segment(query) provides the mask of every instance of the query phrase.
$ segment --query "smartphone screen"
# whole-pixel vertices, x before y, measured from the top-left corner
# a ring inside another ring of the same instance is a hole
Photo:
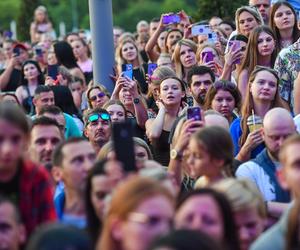
[[[130,121],[126,121],[122,123],[114,123],[113,126],[113,135],[114,149],[116,154],[117,160],[121,162],[123,165],[124,170],[127,172],[137,171],[135,163],[134,143],[133,140],[133,127]]]
[[[205,54],[206,56],[205,62],[207,63],[210,62],[214,60],[214,55],[212,51],[208,51],[206,52],[202,52],[202,58],[205,58]]]
[[[150,76],[152,76],[153,72],[157,67],[157,64],[155,63],[149,63],[148,66],[148,70],[147,74]]]
[[[192,36],[205,35],[206,35],[211,32],[211,28],[210,30],[209,25],[193,25],[191,29],[191,32]]]
[[[58,65],[56,64],[52,65],[48,65],[48,76],[49,76],[54,80],[58,79],[57,78],[58,72]]]
[[[20,49],[21,48],[17,47],[13,49],[13,54],[17,56],[21,55],[20,54]]]
[[[238,50],[241,46],[240,41],[238,40],[232,40],[228,42],[229,47],[232,48],[230,47],[234,46],[234,50],[232,51],[234,51]],[[241,59],[236,59],[238,60],[234,61],[234,64],[241,64]]]
[[[35,49],[35,53],[38,57],[42,57],[43,53],[42,49],[41,48],[37,48]]]
[[[189,107],[187,110],[187,119],[193,119],[199,121],[201,120],[201,112],[200,107]]]
[[[163,23],[166,24],[173,24],[180,23],[180,16],[177,14],[173,14],[169,15],[163,16]]]
[[[123,64],[122,67],[123,76],[127,76],[129,79],[133,79],[133,68],[132,64]]]

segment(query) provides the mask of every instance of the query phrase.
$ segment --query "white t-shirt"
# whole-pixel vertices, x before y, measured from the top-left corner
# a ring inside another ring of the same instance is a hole
[[[240,165],[235,174],[237,178],[246,178],[255,183],[257,187],[260,191],[265,201],[274,201],[276,198],[275,188],[272,184],[268,175],[264,170],[264,169],[254,162],[253,161],[249,161]],[[274,163],[277,167],[278,166],[278,162]]]

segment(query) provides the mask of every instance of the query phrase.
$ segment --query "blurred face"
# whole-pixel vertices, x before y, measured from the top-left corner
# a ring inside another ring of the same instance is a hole
[[[165,105],[172,105],[176,104],[177,105],[181,103],[181,99],[184,97],[184,93],[182,90],[181,84],[175,79],[165,79],[160,85],[160,97]]]
[[[16,169],[18,161],[22,156],[25,150],[26,146],[27,138],[25,134],[17,127],[6,120],[0,119],[0,172],[8,172],[13,171]]]
[[[174,213],[174,209],[172,205],[169,200],[165,197],[161,195],[156,195],[146,199],[133,211],[129,213],[128,217],[126,221],[121,222],[120,229],[120,236],[119,236],[123,250],[146,250],[149,246],[152,241],[159,236],[166,234],[170,231]]]
[[[28,63],[24,66],[23,71],[25,79],[29,80],[33,80],[38,78],[39,74],[39,72],[37,68],[34,64]]]
[[[144,147],[140,146],[139,147],[138,145],[134,147],[135,154],[135,158],[136,164],[137,169],[139,169],[143,168],[143,165],[144,161],[148,160],[149,158],[147,151]]]
[[[69,85],[69,87],[73,95],[74,94],[76,93],[81,97],[84,90],[83,86],[82,86],[81,82],[77,81],[79,82],[74,82]]]
[[[233,31],[232,27],[229,25],[225,23],[221,24],[220,23],[220,27],[224,32],[227,36],[228,38],[230,35]]]
[[[43,92],[39,94],[39,95],[34,98],[34,104],[36,108],[36,113],[38,114],[42,107],[46,107],[48,106],[55,105],[54,100],[54,95],[53,91],[48,91],[50,92]]]
[[[118,45],[118,42],[120,37],[122,34],[122,30],[114,28],[113,31],[114,39],[114,43],[115,49]]]
[[[159,25],[159,22],[150,22],[150,28],[149,33],[150,31],[150,38],[153,34],[157,29]]]
[[[217,111],[227,118],[228,119],[231,117],[233,109],[235,108],[235,102],[234,98],[230,92],[221,89],[219,90],[218,90],[212,101],[211,105],[212,109]]]
[[[110,115],[112,123],[118,122],[122,122],[125,121],[125,111],[122,106],[121,106],[117,104],[112,104],[106,108],[107,111]]]
[[[57,64],[57,59],[54,52],[50,51],[49,50],[47,57],[47,64],[49,65],[53,65]]]
[[[196,140],[197,139],[191,139],[188,146],[187,155],[188,156],[186,161],[191,177],[196,178],[200,177],[201,176],[208,176],[212,178],[220,175],[221,169],[221,167],[217,164],[216,160],[211,157],[203,146],[199,144]]]
[[[128,62],[132,61],[136,59],[137,59],[138,54],[136,53],[138,53],[136,48],[133,43],[128,42],[124,44],[121,50],[121,54],[124,60]]]
[[[191,47],[185,45],[181,45],[180,50],[180,61],[184,68],[190,68],[196,64],[196,57],[195,53]]]
[[[92,108],[100,107],[101,108],[104,104],[104,103],[108,101],[109,99],[104,92],[97,88],[93,89],[89,92],[89,99],[92,106]]]
[[[119,98],[121,102],[122,102],[124,106],[128,106],[133,105],[133,97],[131,93],[130,94],[129,90],[123,87],[122,87],[119,93]]]
[[[171,46],[173,43],[174,42],[179,40],[182,39],[182,36],[180,32],[178,31],[174,31],[170,32],[167,38],[166,45],[169,50],[170,50]]]
[[[75,34],[70,34],[72,35],[68,35],[67,40],[67,42],[71,45],[73,41],[78,40],[79,39],[79,35]]]
[[[276,11],[274,16],[274,20],[276,27],[280,30],[290,29],[293,28],[294,25],[296,20],[295,21],[295,17],[291,9],[288,7],[284,5],[281,5]]]
[[[201,105],[205,104],[204,103],[205,97],[207,92],[209,88],[212,84],[213,83],[211,77],[209,73],[206,73],[202,75],[193,75],[191,80],[192,80],[190,88],[193,97],[196,101],[198,103]]]
[[[252,84],[251,83],[250,91],[252,94],[254,100],[266,101],[270,101],[274,100],[277,88],[277,80],[275,76],[271,73],[267,71],[261,71],[259,72],[258,72]]]
[[[209,22],[209,26],[213,29],[217,28],[222,21],[222,19],[218,17],[214,17],[216,18],[212,18]]]
[[[265,32],[261,32],[258,37],[257,45],[258,53],[262,56],[270,56],[273,52],[275,48],[275,41],[273,37],[269,34]]]
[[[279,123],[267,124],[264,126],[263,135],[264,141],[268,150],[268,151],[274,158],[278,160],[279,152],[280,148],[287,137],[288,137],[296,132],[294,123],[288,122],[277,122]]]
[[[96,214],[100,221],[101,219],[102,221],[105,211],[105,199],[110,193],[112,189],[112,184],[110,180],[111,179],[104,175],[97,175],[93,177],[92,176],[91,185],[91,201]]]
[[[238,18],[238,22],[240,33],[248,37],[250,33],[254,28],[258,26],[258,24],[256,20],[253,15],[246,11],[245,11],[241,13]]]
[[[270,11],[270,0],[250,0],[249,3],[250,6],[255,6],[259,11],[262,16],[265,23],[267,24],[268,22]]]
[[[167,33],[167,31],[162,31],[164,32],[161,32],[157,40],[157,42],[158,46],[161,50],[165,48],[165,41]]]
[[[193,196],[186,200],[181,206],[177,212],[175,218],[175,224],[177,229],[186,229],[197,230],[203,232],[207,234],[217,241],[222,242],[224,237],[224,231],[223,220],[222,215],[218,206],[214,199],[209,195],[203,194],[201,195]]]
[[[34,127],[33,128],[31,132],[30,145],[29,150],[31,159],[39,163],[44,164],[51,163],[51,157],[54,150],[58,143],[62,141],[62,136],[61,132],[58,127],[57,127],[53,125],[46,126],[42,125],[38,125]]]
[[[89,142],[85,141],[80,141],[82,142],[71,143],[64,146],[62,150],[63,157],[62,166],[61,171],[62,169],[62,179],[66,187],[81,192],[83,192],[85,188],[86,180],[88,172],[92,167],[95,162],[96,156],[95,152]]]
[[[243,60],[245,56],[246,51],[247,43],[243,41],[239,41],[240,43],[241,50],[242,54],[241,60]]]
[[[282,171],[285,184],[286,188],[288,188],[295,196],[298,200],[300,197],[300,184],[299,186],[300,180],[300,153],[299,155],[300,149],[300,144],[298,143],[294,143],[289,145],[286,149],[285,158],[284,162],[282,162],[283,167]]]
[[[0,223],[1,227],[0,234],[0,248],[2,249],[13,250],[19,250],[20,248],[21,243],[25,243],[25,231],[24,227],[17,222],[17,220],[14,209],[13,205],[10,204],[5,202],[0,205]]]
[[[13,48],[12,43],[6,42],[4,42],[3,45],[4,54],[6,59],[8,59],[12,57],[13,53]]]
[[[39,22],[43,22],[45,19],[45,12],[41,10],[36,10],[35,15],[35,19]]]
[[[74,56],[75,56],[77,60],[83,56],[87,55],[87,50],[85,46],[84,46],[80,40],[74,40],[71,44],[71,46],[73,50]]]
[[[250,246],[255,240],[263,231],[264,227],[264,221],[259,215],[256,207],[255,207],[237,212],[234,213],[237,228],[238,230],[239,237],[241,248],[241,250],[247,250],[251,247]]]

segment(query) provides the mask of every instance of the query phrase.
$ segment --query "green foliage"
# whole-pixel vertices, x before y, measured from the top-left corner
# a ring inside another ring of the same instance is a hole
[[[1,0],[0,3],[1,16],[0,19],[1,26],[0,28],[5,30],[9,29],[10,22],[14,19],[15,21],[19,11],[19,1],[9,0]]]

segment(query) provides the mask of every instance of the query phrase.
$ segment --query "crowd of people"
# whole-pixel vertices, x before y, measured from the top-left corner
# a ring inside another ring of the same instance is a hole
[[[2,36],[0,55],[0,249],[11,250],[70,249],[87,250],[91,249],[102,250],[266,250],[287,250],[300,249],[300,140],[300,34],[300,3],[296,0],[285,1],[249,0],[249,5],[238,8],[234,17],[212,17],[208,20],[194,20],[184,11],[163,14],[149,21],[139,20],[134,33],[127,32],[123,27],[114,27],[115,69],[111,77],[114,87],[112,94],[105,88],[109,83],[96,82],[93,78],[93,57],[91,50],[92,38],[87,37],[85,32],[73,32],[58,40],[45,6],[36,7],[30,30],[30,42],[16,41],[6,36]]]

